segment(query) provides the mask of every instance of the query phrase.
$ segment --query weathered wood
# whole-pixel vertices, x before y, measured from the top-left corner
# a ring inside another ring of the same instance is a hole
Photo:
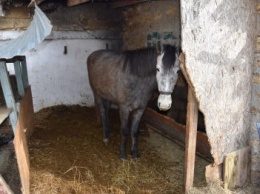
[[[13,192],[10,188],[9,186],[5,181],[1,175],[0,176],[0,193],[3,194],[13,194]]]
[[[246,182],[249,174],[249,155],[250,149],[251,148],[247,147],[233,152],[229,154],[225,157],[224,164],[224,188],[232,190],[238,187],[242,187]]]
[[[222,180],[223,175],[222,171],[223,167],[222,167],[223,165],[222,164],[218,165],[215,165],[211,164],[206,166],[205,176],[206,180],[207,183],[212,182],[218,182]]]
[[[123,1],[118,1],[111,3],[111,7],[113,8],[117,8],[131,5],[145,2],[148,0],[125,0]]]
[[[185,158],[184,179],[184,193],[188,193],[188,192],[191,188],[193,186],[194,174],[195,161],[195,157],[196,149],[195,151],[196,145],[197,132],[198,114],[198,103],[190,86],[188,89],[188,102],[187,109],[186,132],[187,130],[185,141]]]
[[[0,124],[7,118],[12,110],[12,108],[0,107]]]
[[[27,67],[27,63],[25,58],[22,60],[21,61],[22,75],[23,82],[24,86],[24,88],[27,88],[29,85],[28,76]]]
[[[10,120],[12,127],[12,128],[15,134],[16,125],[17,121],[17,109],[16,104],[13,93],[10,82],[9,77],[6,66],[6,61],[2,60],[0,60],[0,78],[1,84],[3,91],[6,104],[6,105],[8,108],[12,108],[12,112],[10,114]]]
[[[163,115],[157,112],[150,108],[147,108],[142,118],[148,128],[150,128],[155,131],[167,137],[172,140],[179,145],[183,147],[185,147],[186,126],[178,123],[172,118]],[[197,134],[196,146],[196,150],[197,154],[204,158],[205,160],[212,161],[212,156],[210,152],[210,147],[207,135],[205,133],[198,131]]]
[[[68,0],[67,3],[68,6],[73,6],[78,5],[89,1],[91,0]]]
[[[22,101],[21,101],[19,114],[19,118],[25,127],[24,129],[26,129],[26,137],[29,138],[29,136],[33,133],[34,127],[34,115],[33,104],[32,97],[31,88],[30,86],[26,88],[26,92],[24,97]]]
[[[30,190],[29,170],[30,166],[29,161],[29,157],[27,143],[27,138],[32,131],[33,131],[34,123],[33,116],[32,99],[30,87],[29,86],[26,90],[25,95],[20,104],[20,112],[17,124],[17,127],[15,135],[14,142],[15,149],[20,175],[22,186],[22,188],[23,194],[29,194]]]
[[[24,96],[24,91],[25,93],[24,88],[23,79],[21,64],[19,63],[22,63],[18,60],[14,62],[14,66],[16,79],[17,86],[19,95],[22,96]]]

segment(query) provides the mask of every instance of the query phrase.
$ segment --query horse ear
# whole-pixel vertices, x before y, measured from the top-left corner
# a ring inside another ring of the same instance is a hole
[[[162,54],[163,52],[163,46],[160,41],[158,41],[156,47],[156,48],[158,55]]]

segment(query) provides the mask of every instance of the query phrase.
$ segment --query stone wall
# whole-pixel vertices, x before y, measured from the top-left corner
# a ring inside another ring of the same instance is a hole
[[[182,24],[182,48],[186,57],[186,67],[191,80],[195,88],[196,96],[199,103],[199,109],[204,113],[207,134],[212,148],[211,152],[216,164],[222,163],[225,155],[231,152],[249,145],[250,112],[251,90],[251,83],[255,44],[255,18],[256,14],[255,9],[255,1],[241,0],[242,1],[232,0],[227,1],[219,0],[205,0],[199,1],[181,0]]]
[[[252,116],[250,131],[250,142],[252,149],[251,153],[252,157],[251,162],[251,179],[253,183],[260,185],[260,140],[259,142],[260,136],[260,84],[260,0],[257,0],[257,40],[255,54],[255,61],[253,70],[252,87],[252,95],[251,110],[250,112]],[[257,124],[259,125],[257,128]]]

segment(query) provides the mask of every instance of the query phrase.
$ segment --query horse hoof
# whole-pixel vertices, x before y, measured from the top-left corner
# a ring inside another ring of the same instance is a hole
[[[103,141],[105,144],[106,145],[108,145],[109,139],[108,138],[104,138]]]
[[[132,153],[132,159],[135,160],[139,160],[140,158],[140,157],[139,153]]]
[[[120,154],[120,158],[123,162],[124,161],[127,159],[126,154]]]
[[[124,158],[120,157],[120,158],[122,161],[126,161],[128,159]]]
[[[132,159],[136,161],[139,160],[140,160],[140,156],[132,156]]]

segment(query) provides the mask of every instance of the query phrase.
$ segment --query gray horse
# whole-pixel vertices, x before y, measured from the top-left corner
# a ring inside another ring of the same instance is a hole
[[[158,88],[160,94],[158,100],[158,106],[160,110],[168,110],[171,106],[171,93],[172,93],[177,81],[179,68],[179,61],[178,59],[179,51],[175,46],[167,45],[161,45],[156,48],[149,48],[134,50],[130,50],[119,53],[107,50],[99,50],[94,52],[88,57],[87,62],[89,77],[89,81],[94,93],[95,102],[98,107],[103,127],[103,139],[106,144],[110,135],[110,132],[108,120],[108,111],[111,102],[117,104],[119,109],[121,128],[121,136],[120,155],[121,159],[126,159],[126,142],[127,136],[130,132],[131,134],[132,143],[131,148],[132,159],[136,159],[140,157],[137,144],[139,122],[154,91]]]

